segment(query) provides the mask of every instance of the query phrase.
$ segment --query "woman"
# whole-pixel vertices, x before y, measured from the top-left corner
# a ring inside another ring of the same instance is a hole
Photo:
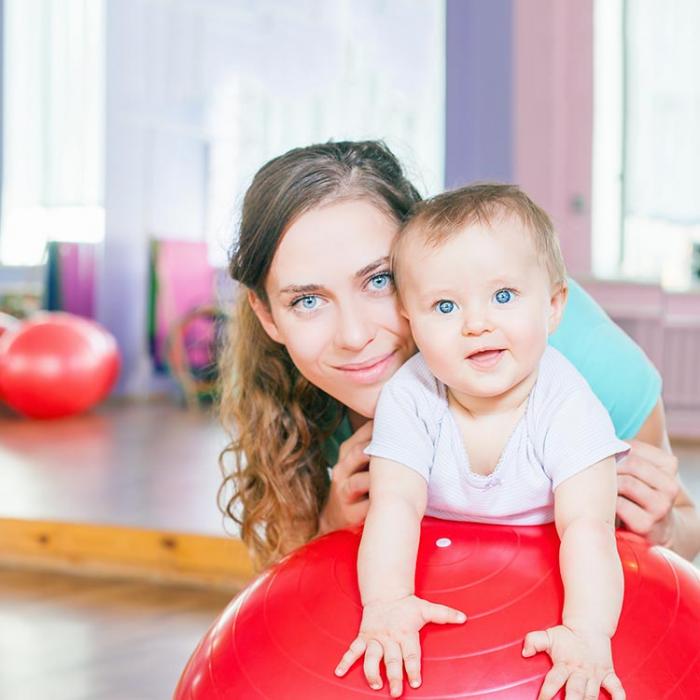
[[[225,477],[220,496],[225,512],[241,526],[241,535],[258,566],[267,565],[318,534],[361,523],[367,511],[368,459],[363,451],[369,441],[376,402],[383,383],[416,351],[408,324],[399,311],[388,264],[389,248],[398,228],[420,196],[404,175],[394,155],[379,142],[338,142],[295,149],[265,164],[256,175],[245,196],[238,244],[231,257],[230,274],[243,285],[231,327],[231,341],[223,357],[221,417],[233,440],[221,457],[234,453],[236,466]],[[691,559],[700,548],[700,518],[678,479],[676,458],[670,453],[660,392],[660,378],[641,351],[574,282],[570,280],[570,301],[560,328],[551,341],[578,367],[611,414],[619,437],[633,440],[631,456],[619,466],[618,516],[626,527]]]

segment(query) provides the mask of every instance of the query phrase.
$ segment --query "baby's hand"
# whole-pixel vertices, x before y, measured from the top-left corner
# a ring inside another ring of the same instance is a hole
[[[382,689],[380,663],[383,657],[392,698],[402,695],[403,670],[404,666],[409,683],[414,688],[420,686],[421,653],[418,632],[428,621],[440,624],[465,622],[466,616],[461,612],[443,605],[434,604],[412,595],[392,601],[382,601],[369,604],[364,607],[360,632],[340,661],[335,671],[338,676],[345,675],[354,662],[364,655],[364,673],[370,687],[376,690]]]
[[[542,631],[534,631],[526,635],[522,655],[528,658],[539,652],[546,652],[552,658],[553,666],[545,678],[537,700],[551,700],[562,687],[566,686],[566,700],[597,700],[601,687],[610,693],[612,700],[625,700],[625,692],[619,679],[614,671],[609,637],[603,633],[579,632],[562,625]]]

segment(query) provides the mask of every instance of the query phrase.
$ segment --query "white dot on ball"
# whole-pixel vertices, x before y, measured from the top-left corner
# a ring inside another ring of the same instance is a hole
[[[450,546],[452,543],[450,539],[445,537],[436,540],[436,546],[442,548]]]

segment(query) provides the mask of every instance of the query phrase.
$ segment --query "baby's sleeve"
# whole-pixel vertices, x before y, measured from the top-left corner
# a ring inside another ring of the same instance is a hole
[[[565,480],[604,459],[613,456],[618,460],[623,458],[629,452],[629,446],[616,437],[614,426],[608,413],[600,401],[587,386],[571,390],[551,412],[544,437],[542,451],[543,467],[552,482],[553,490]]]
[[[398,383],[392,379],[382,389],[375,413],[372,439],[365,451],[367,455],[385,458],[402,464],[416,471],[428,481],[433,460],[434,446],[430,427],[431,419],[425,415],[426,405],[418,387],[411,387],[409,383]]]

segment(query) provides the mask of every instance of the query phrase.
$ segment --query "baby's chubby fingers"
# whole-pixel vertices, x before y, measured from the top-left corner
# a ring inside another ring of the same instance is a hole
[[[626,694],[619,678],[615,673],[611,672],[603,679],[602,686],[610,695],[612,700],[626,700]]]
[[[574,671],[569,677],[566,684],[566,700],[584,700],[584,698],[588,699],[587,690],[591,687],[591,680],[586,678],[586,674]],[[598,700],[598,695],[597,691],[593,699],[594,700]]]
[[[563,664],[555,664],[546,675],[537,700],[551,700],[566,683],[570,675],[568,668]]]
[[[367,646],[365,640],[358,636],[352,643],[341,659],[336,668],[334,673],[338,676],[342,676],[345,675],[352,665],[365,653]]]
[[[383,642],[384,652],[384,660],[386,671],[387,680],[389,684],[390,694],[391,697],[400,697],[403,689],[403,664],[402,651],[399,643],[392,640],[386,640]]]
[[[407,679],[411,687],[416,688],[421,685],[421,649],[418,635],[414,635],[401,642],[401,647]]]
[[[381,689],[383,684],[380,673],[380,663],[384,655],[384,649],[381,643],[375,639],[371,639],[367,644],[364,659],[364,663],[363,667],[366,680],[372,689],[377,690]]]
[[[600,680],[595,678],[589,678],[585,688],[585,693],[580,696],[583,700],[598,700],[600,693],[600,686],[601,688]],[[569,697],[567,689],[567,700]],[[574,698],[578,698],[579,696],[573,696]]]
[[[462,624],[467,620],[467,616],[462,611],[440,604],[423,601],[422,612],[423,617],[426,622],[431,622],[439,624]]]
[[[546,630],[539,630],[528,633],[525,637],[522,652],[523,657],[530,657],[540,652],[549,652],[551,645],[551,638]]]

